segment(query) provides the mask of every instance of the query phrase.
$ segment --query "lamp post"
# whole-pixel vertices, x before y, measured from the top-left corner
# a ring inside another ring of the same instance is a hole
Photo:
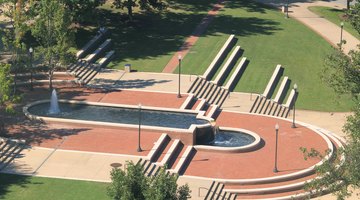
[[[31,47],[29,48],[30,60],[30,79],[31,83],[30,90],[33,90],[33,48]]]
[[[295,121],[295,106],[297,95],[297,84],[295,83],[293,87],[295,94],[294,93],[295,97],[294,95],[293,110],[293,119],[292,126],[290,127],[295,128],[296,128]]]
[[[180,84],[181,72],[181,66],[182,56],[180,53],[178,56],[179,65],[178,74],[178,93],[177,98],[181,98],[180,88]]]
[[[142,152],[142,150],[140,144],[140,140],[141,126],[141,106],[142,106],[140,102],[138,106],[139,112],[139,116],[138,114],[139,120],[138,135],[138,145],[137,152]]]
[[[344,22],[341,22],[340,27],[341,25],[341,29],[340,40],[340,51],[342,49],[343,37],[343,32]]]
[[[278,172],[277,165],[277,153],[278,139],[278,134],[279,126],[277,123],[275,126],[276,136],[275,151],[275,162],[273,172],[276,173]]]
[[[289,8],[289,0],[287,0],[286,3],[286,18],[289,18],[288,12]]]

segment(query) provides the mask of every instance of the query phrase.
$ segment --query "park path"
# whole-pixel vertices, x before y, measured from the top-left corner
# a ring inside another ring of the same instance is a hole
[[[201,34],[205,32],[206,29],[211,22],[218,13],[220,9],[224,7],[224,0],[218,0],[217,4],[214,5],[212,10],[208,12],[206,17],[204,17],[200,23],[195,29],[192,33],[190,37],[188,37],[184,43],[180,48],[174,55],[170,60],[165,67],[162,72],[165,73],[171,73],[175,70],[178,65],[179,61],[178,60],[178,56],[181,55],[183,59],[184,58],[190,50],[192,47],[197,41]]]
[[[289,10],[289,16],[299,21],[310,28],[321,36],[331,44],[336,47],[340,41],[341,35],[341,30],[339,25],[337,25],[314,13],[309,10],[309,6],[320,6],[329,7],[337,9],[345,9],[346,5],[339,2],[315,1],[306,1],[304,2],[298,2],[290,3]],[[343,44],[342,47],[345,53],[347,53],[351,50],[355,50],[360,43],[360,41],[349,33],[343,29],[343,40],[346,40],[346,44]],[[279,8],[283,5],[284,1],[274,0],[256,0],[263,3],[272,5]]]

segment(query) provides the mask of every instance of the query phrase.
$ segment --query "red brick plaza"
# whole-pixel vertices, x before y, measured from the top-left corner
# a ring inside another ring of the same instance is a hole
[[[244,179],[270,177],[292,173],[303,170],[316,164],[320,161],[316,158],[305,160],[300,148],[304,147],[308,149],[315,148],[321,152],[325,152],[327,148],[327,144],[321,136],[309,128],[299,125],[295,128],[291,128],[292,122],[284,119],[250,114],[225,111],[221,111],[216,121],[217,125],[225,127],[230,127],[246,129],[256,133],[262,138],[263,145],[259,148],[253,151],[240,153],[226,153],[210,151],[204,151],[198,150],[185,170],[184,175],[224,179]],[[137,152],[137,145],[138,129],[116,128],[82,125],[52,123],[42,126],[40,129],[47,134],[47,137],[40,137],[36,139],[26,138],[35,146],[72,150],[96,152],[146,156],[160,136],[162,132],[152,131],[142,131],[141,145],[144,152]],[[181,104],[185,101],[186,95],[179,99],[175,93],[169,93],[147,92],[126,90],[108,91],[97,89],[58,89],[58,95],[60,99],[71,99],[98,102],[136,105],[140,103],[145,106],[149,106],[175,108],[180,108]],[[275,124],[279,124],[278,163],[279,173],[273,173],[274,166],[275,144]],[[14,127],[12,131],[14,135],[18,134],[24,137],[35,137],[26,134],[18,127]],[[40,135],[42,131],[36,130]],[[51,132],[62,132],[60,134]]]

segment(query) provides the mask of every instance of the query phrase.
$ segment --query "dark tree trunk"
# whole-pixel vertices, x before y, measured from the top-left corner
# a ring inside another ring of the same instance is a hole
[[[132,4],[133,4],[132,0],[129,0],[127,7],[129,19],[129,21],[132,21],[133,17]]]

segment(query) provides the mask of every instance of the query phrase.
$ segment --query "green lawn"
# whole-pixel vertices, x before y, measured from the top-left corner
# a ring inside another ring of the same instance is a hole
[[[355,37],[360,40],[360,34],[353,28],[349,22],[344,19],[344,17],[345,11],[340,9],[326,7],[318,6],[311,6],[313,7],[309,7],[309,10],[322,17],[323,17],[328,20],[339,26],[339,28],[342,21],[344,22],[344,29],[354,36]]]
[[[262,93],[276,65],[281,64],[285,69],[284,76],[288,76],[292,80],[291,85],[298,83],[300,94],[297,105],[300,109],[327,111],[348,111],[353,105],[349,97],[337,97],[335,93],[319,79],[326,55],[332,50],[331,45],[307,27],[293,19],[285,19],[283,14],[277,10],[249,0],[241,1],[228,1],[225,7],[210,25],[205,33],[201,35],[198,41],[183,61],[182,72],[188,74],[202,74],[230,34],[235,34],[238,39],[237,44],[244,48],[244,55],[249,59],[249,64],[241,79],[235,88],[235,91],[242,92]],[[134,70],[160,72],[205,15],[216,0],[203,0],[196,1],[186,0],[170,1],[169,10],[161,14],[153,13],[136,12],[134,23],[129,23],[124,20],[124,11],[114,10],[107,4],[98,11],[102,17],[102,21],[111,31],[111,37],[114,41],[114,48],[116,52],[116,57],[109,67],[121,69],[127,63],[131,63]],[[77,43],[80,47],[96,32],[94,23],[79,30]]]
[[[332,49],[331,45],[318,35],[305,26],[293,19],[285,19],[283,14],[277,10],[249,1],[233,1],[228,3],[226,7],[216,19],[212,23],[205,34],[198,41],[190,53],[184,59],[182,66],[184,73],[193,74],[202,74],[215,56],[230,34],[235,34],[238,39],[237,44],[241,46],[244,51],[243,56],[246,56],[250,62],[234,91],[247,92],[262,93],[271,75],[277,64],[281,64],[285,69],[284,76],[288,76],[292,80],[291,85],[298,84],[300,94],[297,103],[298,108],[303,109],[326,111],[347,111],[353,106],[349,97],[341,97],[337,98],[336,94],[320,80],[320,76],[325,57]]]
[[[103,183],[84,181],[70,180],[50,178],[33,177],[25,176],[14,175],[4,174],[0,174],[0,199],[13,200],[18,200],[22,199],[31,200],[40,200],[44,199],[59,200],[110,200],[106,193],[107,184]]]
[[[124,15],[125,11],[115,10],[111,8],[108,2],[97,11],[102,16],[101,21],[111,32],[111,37],[114,42],[113,46],[115,50],[116,54],[115,58],[110,65],[111,68],[123,69],[125,64],[130,63],[135,70],[157,72],[161,72],[174,53],[178,51],[186,39],[205,15],[211,9],[212,5],[217,0],[198,0],[196,1],[186,0],[169,1],[169,8],[164,13],[158,13],[140,12],[135,10],[134,23],[129,23]],[[78,31],[77,36],[77,45],[80,49],[92,36],[96,34],[96,24],[94,24],[94,21]]]

